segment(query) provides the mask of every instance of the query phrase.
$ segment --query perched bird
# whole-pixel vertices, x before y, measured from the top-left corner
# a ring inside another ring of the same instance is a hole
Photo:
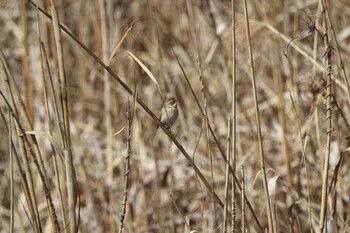
[[[161,111],[159,119],[167,128],[170,128],[175,122],[178,116],[178,108],[177,110],[178,103],[177,99],[173,97],[171,97],[166,100],[164,105]],[[157,129],[159,126],[158,124]]]

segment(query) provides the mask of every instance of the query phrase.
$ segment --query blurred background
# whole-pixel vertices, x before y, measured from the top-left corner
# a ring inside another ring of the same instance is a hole
[[[224,211],[218,202],[212,196],[213,190],[223,202],[225,191],[225,163],[228,129],[228,115],[232,116],[233,91],[232,10],[231,1],[191,0],[165,0],[113,1],[55,0],[59,22],[90,50],[89,54],[68,35],[61,30],[61,41],[57,42],[52,21],[28,1],[0,0],[1,93],[0,106],[2,118],[0,124],[0,232],[10,232],[11,224],[15,232],[52,232],[54,228],[53,212],[61,232],[72,232],[69,217],[69,182],[73,182],[77,205],[73,209],[76,215],[79,232],[114,232],[119,230],[124,205],[126,209],[123,232],[223,232]],[[320,232],[320,220],[323,168],[327,151],[326,91],[325,58],[326,52],[321,2],[314,0],[305,1],[297,0],[269,1],[248,1],[250,34],[260,116],[262,140],[275,232]],[[349,92],[346,80],[349,72],[350,46],[350,2],[346,0],[325,1],[328,8],[328,34],[332,47],[331,65],[332,83],[332,135],[330,145],[326,223],[328,232],[349,232],[349,178],[346,174],[349,168]],[[245,207],[246,232],[263,232],[268,226],[266,198],[264,194],[251,75],[251,70],[243,1],[234,1],[236,44],[236,177],[242,186],[242,166],[245,172],[244,180],[245,194],[253,210]],[[172,133],[211,185],[211,190],[206,187],[189,161],[162,129],[156,129],[156,123],[138,103],[134,104],[134,98],[92,57],[91,52],[109,66],[110,71],[116,74],[157,117],[162,106],[162,98],[173,96],[179,100],[179,118],[171,128]],[[236,189],[236,221],[240,229],[242,220],[241,191]],[[51,1],[38,0],[34,3],[51,15]],[[64,64],[65,84],[60,77],[60,64]],[[132,123],[127,120],[128,105],[133,115]],[[68,113],[65,107],[64,89],[68,97]],[[152,80],[144,67],[148,68],[157,81]],[[67,162],[67,152],[72,157],[72,167]],[[62,59],[57,54],[58,43],[61,47]],[[33,154],[41,155],[41,162],[34,159]],[[48,194],[55,209],[49,208]],[[141,63],[136,62],[127,52],[132,53]],[[128,180],[127,193],[125,189],[126,176]]]

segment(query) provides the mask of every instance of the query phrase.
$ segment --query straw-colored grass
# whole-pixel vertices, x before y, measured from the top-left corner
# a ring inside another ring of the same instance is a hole
[[[35,1],[23,0],[16,3],[0,0],[0,161],[0,233],[7,232],[172,232],[350,232],[349,170],[350,94],[349,90],[350,38],[349,28],[350,4],[347,0],[325,1],[184,1],[157,0],[123,1],[101,0],[97,1],[65,0]],[[179,117],[170,130],[160,123],[158,113],[169,95],[179,100]]]

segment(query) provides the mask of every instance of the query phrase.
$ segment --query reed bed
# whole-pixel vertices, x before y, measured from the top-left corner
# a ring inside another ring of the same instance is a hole
[[[350,98],[349,80],[350,46],[350,2],[346,0],[274,1],[234,1],[148,0],[132,1],[32,0],[10,1],[2,0],[0,4],[0,139],[0,232],[160,232],[296,232],[350,232],[349,166]],[[166,98],[171,96],[178,98],[180,115],[170,130],[160,123],[158,114]]]

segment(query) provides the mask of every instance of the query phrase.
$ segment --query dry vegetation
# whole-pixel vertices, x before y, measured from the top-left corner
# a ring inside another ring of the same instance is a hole
[[[0,0],[0,111],[0,232],[231,232],[241,232],[243,227],[248,232],[326,232],[350,232],[350,204],[349,153],[350,95],[347,83],[350,60],[350,2],[346,0],[326,0],[328,11],[323,10],[322,1],[313,0],[307,1],[249,1],[247,6],[249,21],[245,19],[244,1],[234,1],[234,12],[230,1],[184,1],[156,0],[124,1],[34,0],[48,14],[57,16],[65,31],[59,30],[57,18],[51,19],[27,0],[16,1]],[[180,116],[170,131],[165,128],[156,129],[158,112],[167,96],[175,96],[180,102]],[[235,16],[235,44],[231,35],[233,11]],[[236,174],[236,184],[232,190],[232,173]],[[248,37],[246,22],[249,22],[250,32]],[[233,68],[233,56],[237,60]],[[231,204],[234,199],[235,212]]]

